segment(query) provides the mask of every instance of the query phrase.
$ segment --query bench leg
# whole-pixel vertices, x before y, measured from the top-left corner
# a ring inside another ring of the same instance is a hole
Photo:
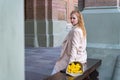
[[[99,74],[97,70],[93,71],[89,76],[90,80],[100,80],[98,78]]]
[[[96,70],[92,72],[89,76],[82,80],[100,80],[98,78],[99,74],[97,70]]]
[[[88,77],[84,79],[82,80],[92,80]]]

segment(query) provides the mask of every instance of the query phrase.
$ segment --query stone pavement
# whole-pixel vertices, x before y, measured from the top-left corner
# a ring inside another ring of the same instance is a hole
[[[25,51],[25,80],[42,80],[46,77],[51,74],[53,67],[56,61],[59,56],[60,50],[61,52],[60,47],[58,48],[26,48]]]
[[[59,56],[59,54],[61,50],[60,46],[55,48],[25,48],[25,80],[42,80],[51,74],[53,67],[55,63]],[[120,56],[120,50],[118,49],[108,49],[92,48],[87,48],[88,56],[89,58],[93,58],[102,59],[102,64],[98,70],[100,74],[99,76],[100,80],[112,80],[113,73],[115,69],[114,70],[115,66],[116,58],[119,54]]]

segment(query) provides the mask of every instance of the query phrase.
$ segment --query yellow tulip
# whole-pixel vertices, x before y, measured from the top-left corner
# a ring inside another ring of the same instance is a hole
[[[79,74],[79,73],[82,74],[83,73],[82,66],[81,64],[72,62],[72,63],[68,65],[67,70],[68,73]]]

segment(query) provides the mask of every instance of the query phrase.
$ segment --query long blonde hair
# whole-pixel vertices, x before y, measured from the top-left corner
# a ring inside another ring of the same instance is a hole
[[[85,27],[84,22],[84,20],[82,14],[80,13],[81,12],[77,10],[73,10],[70,15],[71,17],[73,13],[74,14],[77,16],[78,20],[78,25],[77,23],[78,27],[80,27],[81,28],[83,32],[83,36],[86,37],[87,36]]]

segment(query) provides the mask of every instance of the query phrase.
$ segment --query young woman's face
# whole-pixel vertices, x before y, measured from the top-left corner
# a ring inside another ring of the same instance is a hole
[[[74,14],[72,14],[70,18],[72,26],[73,25],[74,26],[78,24],[78,19],[76,15]]]

